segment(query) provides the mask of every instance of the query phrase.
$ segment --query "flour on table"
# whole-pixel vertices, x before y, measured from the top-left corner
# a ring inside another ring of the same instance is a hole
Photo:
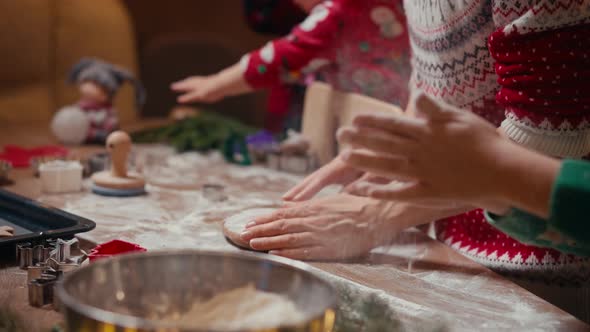
[[[538,310],[541,301],[499,281],[497,276],[490,271],[472,270],[472,266],[456,260],[454,253],[447,252],[449,265],[432,265],[429,257],[439,255],[434,246],[428,246],[422,233],[407,231],[390,246],[375,249],[368,259],[355,263],[338,264],[337,268],[326,271],[313,267],[314,272],[321,275],[337,288],[340,296],[337,324],[350,326],[350,329],[338,329],[344,332],[388,331],[393,330],[428,331],[430,326],[442,326],[451,331],[491,331],[506,330],[551,331],[567,330],[568,320],[555,311]],[[97,227],[92,232],[80,233],[79,237],[95,243],[102,243],[117,238],[141,245],[148,250],[195,249],[235,252],[240,250],[226,241],[222,231],[222,221],[247,210],[276,206],[281,203],[281,195],[295,185],[300,178],[259,167],[242,167],[225,164],[219,155],[182,154],[168,158],[163,164],[180,179],[198,184],[212,183],[222,185],[228,199],[222,202],[214,202],[203,196],[201,190],[178,190],[147,185],[147,196],[121,199],[90,195],[87,182],[84,192],[59,195],[41,195],[40,201],[96,221]],[[378,321],[391,322],[388,327],[374,326]],[[370,282],[360,275],[375,275]],[[332,274],[346,275],[347,279]]]

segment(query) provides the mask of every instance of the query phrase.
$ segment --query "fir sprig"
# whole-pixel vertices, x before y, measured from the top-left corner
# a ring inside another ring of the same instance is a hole
[[[244,137],[257,131],[257,129],[243,124],[238,121],[217,114],[204,112],[193,118],[189,118],[173,124],[157,128],[140,131],[132,134],[133,142],[142,143],[166,143],[171,145],[176,148],[178,152],[193,151],[206,151],[216,149],[222,149],[227,139],[233,136]]]

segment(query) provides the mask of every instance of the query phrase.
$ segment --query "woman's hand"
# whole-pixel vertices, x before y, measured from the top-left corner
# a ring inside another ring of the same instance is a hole
[[[335,159],[318,170],[308,176],[300,183],[291,189],[283,196],[283,200],[295,202],[304,201],[311,198],[327,186],[334,184],[347,185],[359,178],[363,173],[363,172],[347,165],[337,156]]]
[[[409,227],[429,222],[446,215],[441,215],[442,211],[419,208],[407,204],[381,201],[342,194],[299,203],[290,204],[269,216],[259,218],[250,224],[242,235],[243,240],[247,241],[254,250],[269,251],[274,254],[294,259],[309,260],[338,259],[354,258],[368,253],[373,248],[387,244],[401,231]]]

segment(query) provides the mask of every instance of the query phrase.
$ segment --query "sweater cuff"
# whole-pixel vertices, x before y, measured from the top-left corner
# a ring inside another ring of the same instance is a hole
[[[501,127],[503,131],[510,139],[519,144],[528,148],[550,156],[563,158],[567,157],[574,158],[581,158],[587,155],[590,151],[590,127],[583,125],[576,128],[554,128],[548,125],[544,129],[542,126],[536,125],[526,118],[519,118],[511,112],[507,112],[506,119],[502,122]]]
[[[487,222],[502,232],[523,243],[537,243],[540,235],[546,232],[548,225],[545,220],[517,209],[512,208],[506,215],[501,216],[493,214],[488,211],[483,212]]]
[[[551,208],[549,222],[551,227],[571,238],[590,238],[590,223],[586,222],[590,212],[590,163],[585,161],[571,160],[565,160],[553,188],[551,198]]]

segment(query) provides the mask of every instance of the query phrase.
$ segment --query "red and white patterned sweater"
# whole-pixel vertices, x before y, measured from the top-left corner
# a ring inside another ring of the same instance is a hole
[[[413,57],[412,85],[433,96],[463,109],[470,110],[501,126],[510,138],[521,144],[553,156],[562,157],[582,157],[590,154],[590,95],[585,91],[590,84],[590,0],[405,0]],[[498,231],[486,222],[480,209],[436,222],[437,237],[460,252],[485,265],[503,273],[556,283],[587,284],[590,277],[590,260],[562,254],[554,250],[524,245]],[[590,216],[580,216],[580,222],[585,222]]]
[[[408,98],[408,80],[410,75],[409,50],[409,42],[401,0],[333,0],[322,2],[313,9],[308,17],[285,37],[269,42],[262,48],[245,55],[241,61],[245,79],[254,88],[268,88],[282,84],[300,81],[307,75],[319,73],[322,78],[336,88],[345,91],[362,93],[392,103],[405,106]]]

